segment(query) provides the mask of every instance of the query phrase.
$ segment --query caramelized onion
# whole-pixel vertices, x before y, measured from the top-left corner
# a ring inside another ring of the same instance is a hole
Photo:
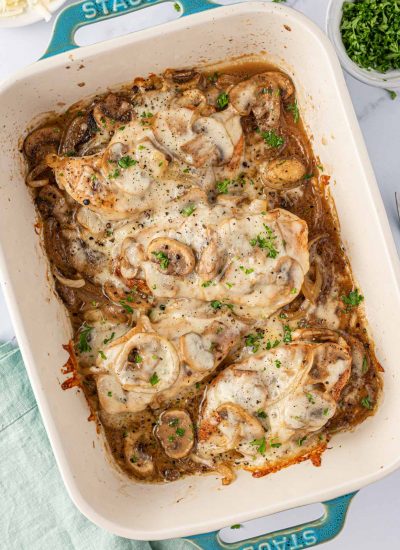
[[[59,282],[68,287],[75,288],[80,288],[84,286],[85,284],[85,280],[81,278],[79,279],[71,279],[67,278],[60,274],[60,273],[55,267],[53,270],[53,275],[57,278]]]
[[[323,282],[323,277],[319,259],[316,258],[314,264],[315,274],[315,278],[312,282],[308,273],[305,275],[303,284],[301,289],[304,296],[311,304],[315,305],[322,288]]]
[[[31,187],[36,188],[42,187],[50,183],[48,178],[37,179],[48,167],[48,166],[45,160],[43,160],[29,172],[26,178],[26,184]]]

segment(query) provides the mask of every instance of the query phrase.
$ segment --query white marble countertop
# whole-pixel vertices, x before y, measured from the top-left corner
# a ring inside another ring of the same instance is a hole
[[[400,225],[397,218],[394,196],[396,190],[400,191],[400,97],[392,101],[387,91],[366,86],[346,74],[346,79],[377,178],[398,251],[400,252]],[[378,548],[400,548],[400,524],[398,520],[398,510],[400,506],[400,470],[385,479],[364,489],[357,494],[350,509],[346,525],[339,537],[319,547],[323,549],[347,550],[352,549],[374,550]],[[0,79],[5,78],[20,68],[34,62],[42,55],[50,38],[52,23],[41,22],[25,28],[0,30]],[[147,10],[100,23],[79,31],[79,43],[84,44],[107,39],[160,22],[172,19],[179,15],[169,6],[155,6]],[[301,509],[289,511],[256,521],[257,531],[260,532],[260,525],[268,532],[318,516],[319,507],[315,505]],[[324,29],[328,0],[287,0],[287,4],[303,12]],[[14,335],[2,294],[0,292],[0,341],[11,339]],[[253,527],[246,529],[246,534],[251,534]],[[349,185],[351,185],[351,174],[349,174]]]

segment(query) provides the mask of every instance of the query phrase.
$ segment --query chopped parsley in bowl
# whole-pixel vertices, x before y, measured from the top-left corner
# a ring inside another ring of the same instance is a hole
[[[327,31],[330,39],[335,47],[342,66],[348,73],[365,83],[388,89],[400,88],[400,0],[331,0],[328,8],[327,23]]]

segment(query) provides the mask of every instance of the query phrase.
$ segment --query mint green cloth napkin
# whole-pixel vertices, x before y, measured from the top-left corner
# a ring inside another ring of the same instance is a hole
[[[76,508],[67,494],[61,479],[18,348],[10,343],[0,344],[0,542],[0,547],[9,550],[184,550],[194,549],[190,543],[180,540],[173,540],[158,542],[146,542],[134,541],[115,536],[99,528],[84,517]]]

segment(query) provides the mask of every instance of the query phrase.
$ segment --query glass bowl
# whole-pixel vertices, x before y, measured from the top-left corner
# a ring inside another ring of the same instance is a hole
[[[327,33],[336,50],[339,59],[342,66],[350,75],[367,84],[374,86],[391,90],[400,88],[400,70],[395,70],[385,73],[381,73],[372,69],[368,70],[360,67],[350,59],[343,44],[340,30],[340,26],[342,15],[342,8],[344,1],[350,0],[330,0],[328,7],[326,25]]]

